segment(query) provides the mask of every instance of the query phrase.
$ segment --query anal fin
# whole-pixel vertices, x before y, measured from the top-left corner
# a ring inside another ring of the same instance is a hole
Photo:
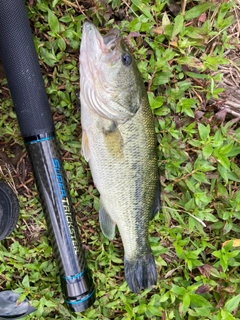
[[[101,199],[100,198],[100,203],[99,216],[100,226],[103,233],[105,237],[111,240],[114,238],[115,232],[115,227],[116,225],[112,220],[110,216],[103,206]]]

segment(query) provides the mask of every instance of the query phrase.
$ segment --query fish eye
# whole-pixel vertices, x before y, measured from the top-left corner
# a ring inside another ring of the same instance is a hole
[[[132,59],[131,55],[125,52],[123,52],[121,58],[124,65],[127,66],[131,65],[132,61]]]

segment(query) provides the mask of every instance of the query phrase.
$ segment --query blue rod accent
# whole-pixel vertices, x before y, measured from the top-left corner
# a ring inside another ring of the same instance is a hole
[[[88,296],[82,299],[75,301],[70,301],[66,300],[64,301],[68,304],[76,304],[81,303],[87,300],[93,295],[95,290],[93,290]]]
[[[29,141],[25,144],[32,144],[41,142],[50,140],[54,138],[54,136],[48,136],[50,137],[46,137],[38,139],[31,141]]]
[[[80,273],[76,274],[72,276],[66,276],[68,277],[62,276],[62,278],[66,280],[70,280],[74,279],[79,278],[88,270],[86,269]]]

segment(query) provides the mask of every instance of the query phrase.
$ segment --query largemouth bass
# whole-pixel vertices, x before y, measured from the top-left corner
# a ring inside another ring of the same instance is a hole
[[[148,228],[149,222],[160,209],[160,190],[157,160],[156,141],[153,119],[143,81],[140,73],[128,47],[121,37],[119,30],[114,29],[104,36],[101,35],[94,25],[86,21],[83,26],[80,54],[80,91],[82,135],[82,153],[90,167],[94,183],[100,194],[100,202],[99,217],[101,230],[108,239],[114,239],[116,224],[120,233],[124,248],[124,265],[125,277],[130,288],[134,292],[138,293],[141,289],[150,287],[156,283],[157,277],[155,262],[148,240]]]

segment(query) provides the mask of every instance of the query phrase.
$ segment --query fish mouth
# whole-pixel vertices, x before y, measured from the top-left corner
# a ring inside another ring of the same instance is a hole
[[[103,54],[107,54],[113,52],[118,46],[121,40],[121,35],[119,30],[115,28],[109,31],[106,35],[102,36],[95,26],[91,22],[87,21],[85,21],[83,25],[82,42],[81,46],[89,47],[87,46],[91,45],[93,49],[98,50],[100,49]]]
[[[107,34],[102,37],[103,39],[103,41],[108,50],[111,51],[115,49],[119,43],[121,38],[119,30],[115,28],[115,29],[110,30]]]

